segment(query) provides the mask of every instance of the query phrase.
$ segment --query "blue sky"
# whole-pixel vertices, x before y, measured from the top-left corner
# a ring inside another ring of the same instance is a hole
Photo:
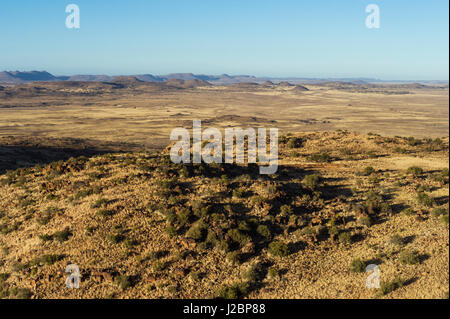
[[[449,64],[449,31],[448,0],[341,0],[159,0],[45,0],[2,0],[0,4],[0,70],[46,70],[54,74],[127,74],[187,72],[209,74],[251,74],[259,76],[336,77],[369,77],[398,80],[448,80]],[[71,3],[78,4],[81,12],[81,26],[79,30],[67,29],[65,7]],[[372,3],[379,5],[381,16],[381,29],[368,29],[365,25],[366,16],[365,7]]]

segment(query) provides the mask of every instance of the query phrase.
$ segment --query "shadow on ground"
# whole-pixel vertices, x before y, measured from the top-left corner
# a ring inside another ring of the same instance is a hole
[[[142,150],[143,147],[134,144],[101,142],[101,141],[66,138],[57,139],[53,138],[25,137],[0,137],[0,174],[4,174],[8,170],[14,170],[41,164],[46,164],[61,160],[66,160],[72,157],[87,156],[87,157],[97,155],[108,153],[113,153]]]

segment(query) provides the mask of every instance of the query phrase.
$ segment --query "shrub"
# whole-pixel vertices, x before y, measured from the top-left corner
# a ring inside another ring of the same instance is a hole
[[[319,184],[320,178],[318,174],[310,174],[312,175],[307,175],[303,180],[302,182],[305,187],[311,190],[315,190]]]
[[[301,138],[290,138],[286,144],[287,147],[290,148],[300,148],[302,146],[303,142]]]
[[[404,148],[398,147],[397,146],[394,150],[395,153],[404,154],[406,154],[408,151]]]
[[[288,245],[285,243],[277,241],[273,241],[275,242],[271,242],[268,247],[268,253],[273,256],[280,257],[284,257],[288,255],[289,253]]]
[[[40,262],[45,264],[47,265],[51,265],[58,261],[62,259],[63,256],[54,254],[47,254],[42,256],[41,255]]]
[[[226,260],[233,265],[236,265],[240,264],[241,260],[241,256],[239,252],[237,251],[232,251],[234,252],[229,252],[226,256]]]
[[[445,224],[445,225],[449,225],[449,214],[444,214],[446,215],[442,215],[440,218],[441,222]]]
[[[182,225],[188,224],[188,223],[192,221],[193,215],[193,213],[187,208],[182,208],[176,213],[178,222]]]
[[[178,233],[177,229],[173,226],[172,225],[168,225],[165,229],[166,234],[170,237],[175,237]]]
[[[236,198],[244,198],[246,193],[242,188],[238,188],[238,189],[233,190],[233,192],[232,196]]]
[[[405,251],[404,251],[400,253],[399,258],[399,259],[402,264],[411,265],[419,264],[420,263],[420,259],[419,258],[415,252]]]
[[[310,156],[309,155],[309,160],[313,161],[314,162],[318,162],[322,163],[327,162],[331,162],[331,158],[329,154],[325,153],[320,153],[322,154],[314,154]]]
[[[219,241],[216,247],[219,251],[225,252],[225,253],[230,251],[230,247],[229,243],[225,240],[220,240],[222,241]]]
[[[433,217],[438,217],[447,213],[447,210],[444,208],[441,207],[433,209],[432,213],[431,213]]]
[[[207,207],[204,202],[200,201],[194,201],[192,204],[192,206],[193,214],[199,218],[206,217],[209,213],[209,211]]]
[[[405,239],[401,236],[397,234],[390,237],[390,238],[388,242],[395,245],[402,246],[405,244]]]
[[[369,166],[367,167],[365,167],[363,171],[362,170],[361,175],[368,176],[374,173],[375,171],[375,169],[373,167]]]
[[[126,238],[120,233],[118,234],[109,234],[106,236],[107,240],[111,242],[112,243],[116,244],[121,242]]]
[[[345,244],[349,244],[353,241],[352,240],[350,233],[346,232],[344,232],[340,234],[338,238],[340,242]]]
[[[238,244],[241,248],[242,247],[246,244],[251,241],[251,238],[247,235],[238,229],[230,229],[227,233],[228,235],[234,243]]]
[[[372,221],[370,217],[368,216],[362,216],[358,218],[358,220],[359,224],[363,225],[367,227],[370,227],[372,225]]]
[[[222,299],[236,299],[241,298],[248,294],[250,290],[250,284],[248,283],[238,283],[230,286],[226,286],[219,289],[218,293],[218,297]]]
[[[152,267],[155,272],[160,272],[164,270],[165,270],[166,266],[167,266],[166,263],[159,261],[155,261],[152,266]]]
[[[115,277],[114,278],[114,282],[117,286],[123,290],[124,290],[132,286],[131,276],[121,275]]]
[[[43,242],[47,242],[52,240],[53,239],[52,235],[44,234],[38,236]]]
[[[414,176],[418,176],[423,174],[423,169],[417,166],[411,166],[413,167],[409,167],[406,172],[408,174],[410,174]]]
[[[208,230],[205,242],[210,246],[214,246],[213,247],[217,244],[219,239],[218,238],[217,234],[213,231],[212,230]]]
[[[0,284],[4,283],[10,276],[10,274],[4,273],[0,273]]]
[[[283,216],[290,216],[288,215],[292,214],[293,210],[291,206],[287,205],[284,205],[280,207],[280,214]]]
[[[386,214],[392,214],[392,208],[390,204],[386,202],[384,202],[380,204],[379,207],[380,212]]]
[[[259,225],[256,230],[256,232],[266,240],[270,240],[272,236],[270,229],[265,225]]]
[[[26,288],[13,288],[8,291],[9,296],[13,298],[14,299],[30,299],[32,295],[32,293],[30,289]]]
[[[37,223],[41,225],[45,225],[48,224],[53,217],[58,211],[58,209],[54,207],[50,207],[48,208],[36,218]]]
[[[114,215],[114,211],[113,210],[105,209],[101,209],[97,211],[97,215],[102,217],[106,217]]]
[[[405,282],[404,280],[400,278],[397,278],[392,281],[382,281],[380,284],[380,289],[379,293],[382,295],[386,295],[395,290],[402,287],[403,286]]]
[[[197,241],[202,241],[204,238],[206,234],[208,227],[203,221],[199,221],[195,223],[191,226],[191,227],[186,233],[186,237],[189,238],[191,238]]]
[[[53,235],[53,239],[61,243],[68,240],[71,235],[72,237],[72,233],[68,227],[63,230],[55,233]]]
[[[358,258],[353,260],[350,266],[350,270],[353,272],[357,273],[361,273],[365,272],[366,266],[366,264],[362,259]]]
[[[245,271],[242,276],[242,278],[249,282],[256,282],[261,279],[262,275],[263,275],[262,272],[261,266],[258,264],[252,264],[254,265],[250,265]]]
[[[277,268],[272,267],[270,268],[269,269],[267,273],[267,279],[271,280],[275,280],[280,278],[280,274]]]
[[[432,207],[434,203],[434,202],[433,198],[426,194],[427,193],[421,192],[419,194],[418,192],[417,199],[418,203],[424,206],[428,207]]]
[[[108,200],[104,198],[101,198],[96,201],[96,202],[91,205],[91,208],[97,208],[106,207],[108,203]]]
[[[408,216],[411,216],[415,214],[415,211],[411,208],[407,208],[403,210],[402,213]]]

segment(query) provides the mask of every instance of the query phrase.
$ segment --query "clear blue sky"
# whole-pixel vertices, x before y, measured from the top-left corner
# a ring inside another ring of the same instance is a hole
[[[374,77],[383,79],[428,80],[448,80],[449,64],[449,5],[448,0],[306,0],[67,0],[1,0],[0,5],[0,70],[46,70],[54,74],[127,74],[188,72],[210,74],[251,74],[259,76],[337,77]],[[78,31],[65,28],[65,6],[71,3],[79,5],[81,12],[81,27]],[[381,12],[381,29],[367,29],[365,7],[371,3],[378,4]]]

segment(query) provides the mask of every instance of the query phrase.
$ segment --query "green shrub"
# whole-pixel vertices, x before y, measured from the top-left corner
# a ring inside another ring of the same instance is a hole
[[[402,251],[399,256],[399,260],[402,264],[411,265],[415,265],[420,263],[420,259],[419,258],[415,252],[406,251]]]
[[[380,284],[380,289],[379,293],[382,295],[386,295],[395,290],[402,287],[405,283],[405,281],[404,280],[400,278],[397,278],[392,281],[382,281]]]
[[[208,227],[203,221],[199,221],[195,223],[191,226],[191,227],[186,233],[186,237],[189,238],[193,239],[197,241],[203,241],[203,240],[206,235]]]
[[[273,267],[272,267],[268,269],[267,275],[267,279],[271,280],[275,280],[280,278],[280,274],[277,268]]]
[[[293,213],[293,210],[291,206],[287,205],[284,205],[280,207],[280,214],[283,216],[288,216]]]
[[[280,257],[284,257],[288,255],[289,253],[288,245],[285,243],[277,241],[273,241],[275,242],[271,242],[268,247],[268,253],[273,256]]]
[[[420,192],[419,194],[418,192],[417,199],[418,203],[426,207],[432,207],[434,203],[434,199],[425,193],[424,192]]]
[[[71,235],[72,237],[72,233],[68,227],[64,229],[64,230],[56,232],[53,235],[53,239],[61,243],[68,240]]]
[[[209,214],[209,210],[205,203],[201,201],[194,201],[192,204],[192,206],[193,214],[199,218],[205,217]]]
[[[240,188],[233,190],[233,192],[232,196],[236,198],[244,198],[246,193],[244,189]]]
[[[405,239],[401,236],[397,234],[396,234],[389,238],[389,243],[392,244],[399,246],[403,246],[405,243]]]
[[[411,216],[415,214],[415,211],[411,208],[407,208],[405,209],[401,212],[407,216]]]
[[[165,262],[159,261],[158,260],[153,263],[152,267],[155,272],[160,272],[165,270],[167,266],[167,264]]]
[[[114,282],[117,286],[123,290],[124,290],[132,286],[132,281],[130,276],[124,275],[121,275],[114,277]]]
[[[422,144],[422,141],[419,139],[417,139],[413,137],[408,137],[407,140],[408,145],[412,146],[416,146]]]
[[[311,190],[315,190],[318,186],[320,181],[320,176],[317,174],[310,174],[312,175],[307,175],[303,180],[302,182],[304,186],[305,187]]]
[[[256,230],[258,234],[264,238],[266,240],[270,240],[272,236],[270,229],[265,225],[259,225]]]
[[[108,217],[114,215],[115,212],[113,210],[105,209],[101,209],[97,211],[97,215],[103,217]]]
[[[108,234],[106,237],[107,240],[114,244],[117,244],[125,240],[125,237],[120,233],[116,234]]]
[[[370,227],[372,225],[372,221],[370,217],[371,216],[362,216],[358,218],[358,223],[367,227]]]
[[[365,272],[366,266],[366,264],[362,259],[358,258],[353,260],[350,266],[350,270],[353,272],[357,273],[361,273]]]
[[[369,166],[367,167],[365,167],[363,171],[362,170],[361,175],[368,176],[374,173],[375,171],[375,169],[373,167]]]
[[[329,154],[325,153],[320,153],[322,154],[314,154],[309,156],[309,160],[313,161],[314,162],[318,162],[322,163],[327,162],[331,162],[331,158]]]
[[[241,248],[242,247],[246,244],[251,241],[251,240],[250,236],[247,235],[238,229],[230,229],[227,233],[228,235],[234,243],[238,244]]]
[[[0,285],[6,281],[10,276],[10,274],[6,273],[0,273]]]
[[[241,254],[237,251],[232,251],[234,252],[229,252],[226,256],[226,260],[233,265],[239,265],[241,262]]]
[[[286,145],[287,147],[292,149],[293,148],[300,148],[302,146],[303,142],[301,138],[291,138],[287,141]]]
[[[109,201],[108,200],[104,198],[101,198],[96,201],[96,202],[91,205],[91,208],[97,208],[106,207]]]
[[[193,215],[192,211],[187,208],[182,208],[176,213],[178,222],[182,225],[185,225],[192,221],[193,217]]]
[[[178,233],[177,229],[173,226],[171,225],[167,225],[165,229],[166,234],[170,237],[175,237]]]
[[[414,176],[419,176],[423,174],[423,169],[417,166],[412,166],[407,169],[406,173]]]
[[[15,287],[8,290],[9,297],[13,298],[14,299],[30,299],[33,294],[30,289],[26,288],[15,288]]]
[[[47,265],[51,265],[58,261],[62,259],[63,256],[62,255],[50,254],[46,254],[42,256],[41,255],[40,262],[45,264]]]
[[[226,286],[219,289],[218,294],[218,298],[225,299],[236,299],[241,298],[248,294],[250,290],[250,284],[248,283],[238,283],[230,286]]]
[[[349,232],[344,232],[340,234],[339,234],[338,238],[341,243],[345,244],[349,244],[353,241],[352,240],[351,236]]]
[[[208,230],[205,242],[210,246],[214,247],[218,242],[219,240],[217,235],[214,231],[210,230]]]
[[[254,265],[250,265],[245,271],[242,276],[242,278],[248,282],[254,283],[261,279],[262,279],[263,275],[261,266],[258,264],[252,264]]]
[[[431,214],[432,214],[433,217],[438,217],[447,213],[448,211],[444,208],[441,207],[433,209]]]

